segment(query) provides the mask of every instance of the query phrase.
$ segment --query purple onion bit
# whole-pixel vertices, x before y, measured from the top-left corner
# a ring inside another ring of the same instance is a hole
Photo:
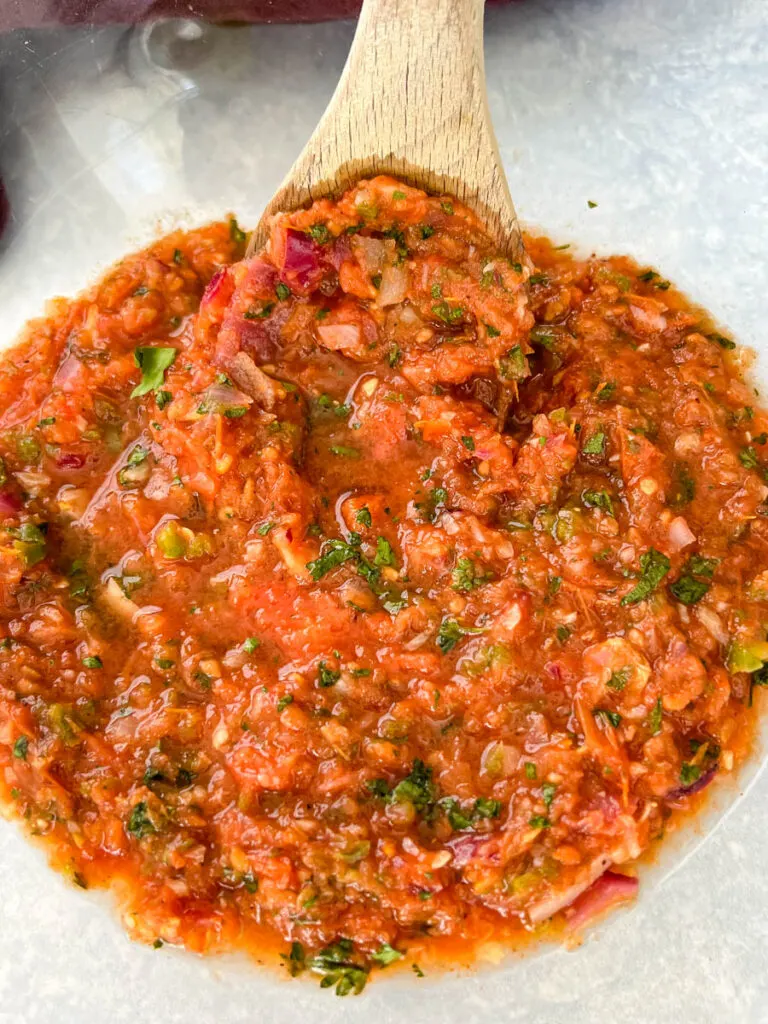
[[[676,800],[682,797],[686,797],[694,795],[704,789],[714,779],[720,764],[716,762],[694,782],[688,786],[682,786],[672,789],[666,796],[666,800]]]

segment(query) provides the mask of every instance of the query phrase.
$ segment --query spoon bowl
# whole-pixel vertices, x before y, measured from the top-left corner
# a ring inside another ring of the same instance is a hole
[[[491,123],[486,94],[483,48],[484,0],[365,0],[350,53],[335,93],[312,136],[268,206],[252,236],[249,253],[265,243],[270,218],[275,212],[295,210],[323,197],[336,197],[364,177],[387,173],[431,194],[453,194],[477,212],[498,249],[518,262],[526,262],[521,234]]]

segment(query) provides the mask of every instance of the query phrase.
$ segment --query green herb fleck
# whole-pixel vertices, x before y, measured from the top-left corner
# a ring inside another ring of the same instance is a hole
[[[147,803],[142,801],[133,807],[126,826],[128,832],[140,839],[157,831],[153,822],[149,816]]]
[[[452,589],[462,592],[468,592],[481,586],[489,581],[493,576],[489,573],[482,573],[478,572],[475,564],[469,557],[463,557],[458,560],[456,565],[452,572]]]
[[[605,452],[606,434],[603,432],[596,432],[586,441],[582,448],[583,454],[590,455],[603,455]]]
[[[594,708],[591,713],[597,718],[607,722],[616,729],[621,724],[622,716],[617,712],[602,708]]]
[[[640,557],[641,576],[631,591],[622,598],[621,603],[624,606],[636,604],[645,599],[655,590],[670,570],[670,562],[667,557],[653,548],[651,548]]]
[[[594,507],[599,508],[611,516],[615,516],[611,497],[607,491],[585,490],[582,494],[582,499],[585,505],[590,508]]]
[[[394,948],[388,943],[383,943],[379,949],[371,955],[371,959],[382,967],[385,967],[402,959],[404,955],[404,953]],[[399,195],[404,199],[404,194],[400,193]],[[397,193],[393,193],[393,197],[397,196]]]
[[[245,232],[241,230],[235,217],[231,217],[229,222],[230,236],[231,240],[239,244],[245,243],[247,236]]]
[[[134,360],[142,373],[141,381],[132,391],[130,397],[134,398],[139,397],[161,388],[164,382],[165,372],[175,361],[177,354],[177,349],[169,347],[139,347],[134,350]]]
[[[689,786],[697,781],[701,775],[701,769],[699,765],[683,761],[680,772],[680,783],[684,786]]]
[[[380,535],[377,539],[377,550],[374,559],[374,563],[378,566],[396,566],[396,560],[393,549],[388,541]]]
[[[621,692],[628,683],[631,672],[631,667],[625,667],[612,672],[606,684],[611,689],[617,692]]]
[[[613,398],[616,388],[616,383],[612,381],[609,381],[602,384],[595,395],[596,399],[601,402],[608,402]]]
[[[322,688],[331,688],[340,678],[341,674],[340,670],[331,668],[322,660],[318,666],[318,685]]]

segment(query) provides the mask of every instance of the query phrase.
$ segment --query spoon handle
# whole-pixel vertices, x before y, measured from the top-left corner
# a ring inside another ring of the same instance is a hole
[[[483,49],[483,0],[365,0],[349,56],[336,90],[314,134],[266,210],[261,226],[272,212],[297,208],[325,195],[337,195],[366,175],[389,173],[430,192],[456,194],[481,216],[494,240],[511,255],[520,255],[522,248],[519,228],[490,120],[485,84]]]

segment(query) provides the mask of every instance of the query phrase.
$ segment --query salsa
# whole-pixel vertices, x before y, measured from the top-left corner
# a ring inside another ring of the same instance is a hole
[[[467,958],[535,936],[575,932],[600,911],[635,896],[637,859],[698,801],[697,793],[744,761],[754,729],[753,691],[768,682],[768,416],[743,378],[746,355],[655,271],[623,257],[581,259],[541,238],[528,237],[529,266],[496,253],[475,215],[460,203],[380,177],[302,211],[275,216],[265,251],[245,259],[246,236],[235,220],[169,236],[121,262],[79,299],[55,301],[0,363],[0,787],[9,810],[48,845],[53,862],[81,887],[113,887],[135,938],[204,952],[240,947],[278,956],[293,976],[309,969],[340,994],[360,991],[373,969]]]

